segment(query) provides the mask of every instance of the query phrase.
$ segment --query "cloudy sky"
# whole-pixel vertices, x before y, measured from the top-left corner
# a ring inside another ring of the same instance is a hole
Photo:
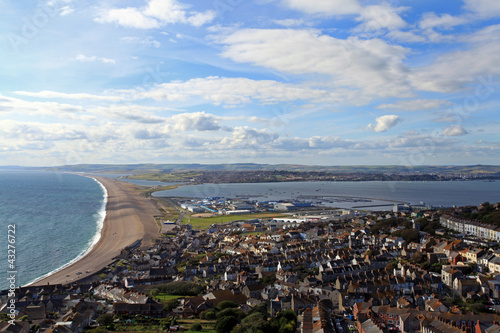
[[[42,166],[87,163],[289,163],[323,165],[385,164],[402,165],[500,164],[500,0],[397,0],[391,1],[337,0],[106,0],[94,1],[58,0],[22,1],[0,0],[2,15],[0,23],[0,165]]]

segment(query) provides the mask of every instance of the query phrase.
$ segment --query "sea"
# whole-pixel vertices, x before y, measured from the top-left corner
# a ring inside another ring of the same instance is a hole
[[[160,197],[177,197],[193,199],[201,199],[218,197],[227,198],[236,198],[257,201],[296,201],[309,202],[322,206],[354,209],[381,210],[391,210],[394,204],[431,205],[435,207],[446,207],[470,205],[478,205],[487,201],[494,203],[500,202],[500,181],[445,181],[423,182],[395,181],[347,181],[345,182],[290,182],[268,183],[239,183],[205,184],[183,186],[172,190],[155,192],[153,195]]]
[[[23,286],[59,270],[77,260],[87,252],[98,240],[104,219],[107,193],[103,186],[91,177],[67,173],[35,171],[0,170],[0,224],[1,228],[0,247],[0,290],[9,289],[8,277],[14,274],[16,286]],[[261,201],[296,199],[302,201],[320,202],[335,207],[350,207],[386,205],[385,209],[392,209],[391,204],[405,202],[419,205],[420,201],[434,206],[477,205],[486,201],[495,203],[500,201],[500,181],[402,182],[376,182],[301,182],[187,185],[168,191],[155,192],[155,196],[183,197],[190,198],[229,197]],[[149,186],[165,185],[168,183],[128,180],[136,185]],[[13,240],[10,250],[15,249],[14,258],[9,256],[9,241]],[[104,176],[115,178],[121,175],[104,174]],[[372,207],[367,210],[376,210],[381,207]],[[10,231],[14,225],[15,234]]]
[[[0,278],[0,290],[9,289],[10,283],[6,278],[14,276],[15,286],[24,286],[56,271],[76,261],[98,241],[105,216],[105,211],[107,194],[105,188],[93,178],[68,173],[33,171],[1,171],[0,172],[0,249],[0,270],[4,278]]]

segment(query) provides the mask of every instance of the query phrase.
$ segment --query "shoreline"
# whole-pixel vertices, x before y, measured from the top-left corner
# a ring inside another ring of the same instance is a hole
[[[158,211],[150,199],[140,196],[135,190],[135,185],[110,178],[98,176],[81,175],[94,179],[105,189],[107,199],[105,213],[98,240],[81,255],[60,268],[27,284],[27,286],[54,284],[69,284],[92,276],[114,261],[114,258],[120,254],[121,250],[138,240],[142,240],[142,245],[147,247],[158,234],[160,230],[154,218]]]
[[[82,176],[89,178],[93,180],[99,184],[103,191],[103,198],[104,198],[102,207],[98,212],[102,217],[99,219],[97,229],[98,229],[92,238],[90,246],[82,252],[76,257],[67,263],[60,267],[42,276],[31,281],[26,284],[28,286],[37,284],[38,282],[55,274],[76,263],[90,253],[94,247],[95,247],[102,237],[102,232],[107,214],[106,210],[108,199],[108,192],[105,186],[95,178],[92,176],[76,174]]]

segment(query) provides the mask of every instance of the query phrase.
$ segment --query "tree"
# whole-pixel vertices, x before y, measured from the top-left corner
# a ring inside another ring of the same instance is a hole
[[[243,311],[241,309],[237,308],[227,308],[217,313],[216,317],[219,319],[220,318],[226,317],[230,316],[240,320],[245,317],[245,315]]]
[[[471,304],[470,307],[471,311],[475,312],[473,313],[479,313],[487,311],[484,305],[485,304],[479,303],[473,303],[475,304]]]
[[[154,288],[150,290],[149,295],[151,298],[155,298],[159,293],[160,292],[158,288]]]
[[[202,331],[202,327],[201,323],[197,322],[193,324],[192,324],[190,328],[190,330],[195,331]]]
[[[262,332],[272,332],[268,326],[267,316],[259,312],[254,313],[249,315],[242,320],[240,325],[239,325],[233,329],[233,333]]]
[[[211,309],[203,311],[200,315],[200,318],[206,320],[215,320],[216,318],[216,312],[212,309]]]
[[[292,324],[288,323],[283,325],[280,327],[279,333],[294,333],[295,330]]]
[[[109,313],[108,313],[101,315],[96,319],[97,323],[101,326],[109,326],[113,324],[113,314]]]
[[[164,302],[163,305],[164,310],[168,312],[172,311],[174,309],[180,305],[180,303],[178,299],[176,297],[175,299],[171,299]]]
[[[292,310],[288,309],[289,310],[285,310],[278,313],[277,317],[278,319],[285,318],[288,322],[293,321],[297,322],[297,317],[296,313]]]
[[[395,267],[396,268],[397,267],[397,263],[396,261],[392,261],[388,263],[386,267],[386,270],[389,271],[393,271]]]
[[[225,316],[227,317],[222,317],[218,319],[215,325],[215,329],[217,333],[230,333],[232,329],[236,326],[238,322],[236,318],[232,316]]]
[[[217,305],[217,309],[220,311],[221,311],[228,308],[237,308],[240,306],[236,303],[231,301],[222,301]]]
[[[249,313],[248,314],[250,315],[258,312],[268,317],[268,309],[267,304],[266,302],[262,302],[258,304],[258,305],[251,309]]]
[[[426,256],[419,252],[417,252],[413,254],[410,259],[410,263],[415,264],[420,264],[425,262],[426,260]]]

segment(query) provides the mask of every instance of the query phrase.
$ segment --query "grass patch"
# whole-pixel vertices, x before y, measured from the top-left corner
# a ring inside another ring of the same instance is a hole
[[[183,224],[191,224],[193,228],[198,229],[206,229],[212,224],[220,224],[225,223],[242,220],[250,220],[258,218],[273,218],[289,216],[284,214],[272,213],[250,213],[248,214],[228,215],[224,215],[204,218],[200,218],[184,217]]]
[[[116,326],[115,327],[115,331],[128,332],[163,332],[163,326],[161,325],[118,325]]]
[[[150,197],[152,194],[152,193],[160,191],[170,190],[178,188],[181,184],[179,185],[172,185],[156,187],[152,187],[145,190],[142,190],[142,194],[146,196],[146,197]]]
[[[266,233],[265,231],[255,231],[253,232],[247,232],[243,234],[246,235],[258,235],[258,236],[262,235]]]
[[[156,299],[160,299],[162,301],[167,301],[173,299],[182,298],[180,297],[184,297],[186,296],[176,295],[163,294],[161,293],[153,297]]]
[[[125,178],[130,179],[146,180],[157,181],[167,182],[178,181],[188,181],[191,179],[201,175],[203,173],[199,172],[188,171],[186,172],[174,172],[166,173],[162,172],[156,173],[150,173],[138,174],[125,177]]]

